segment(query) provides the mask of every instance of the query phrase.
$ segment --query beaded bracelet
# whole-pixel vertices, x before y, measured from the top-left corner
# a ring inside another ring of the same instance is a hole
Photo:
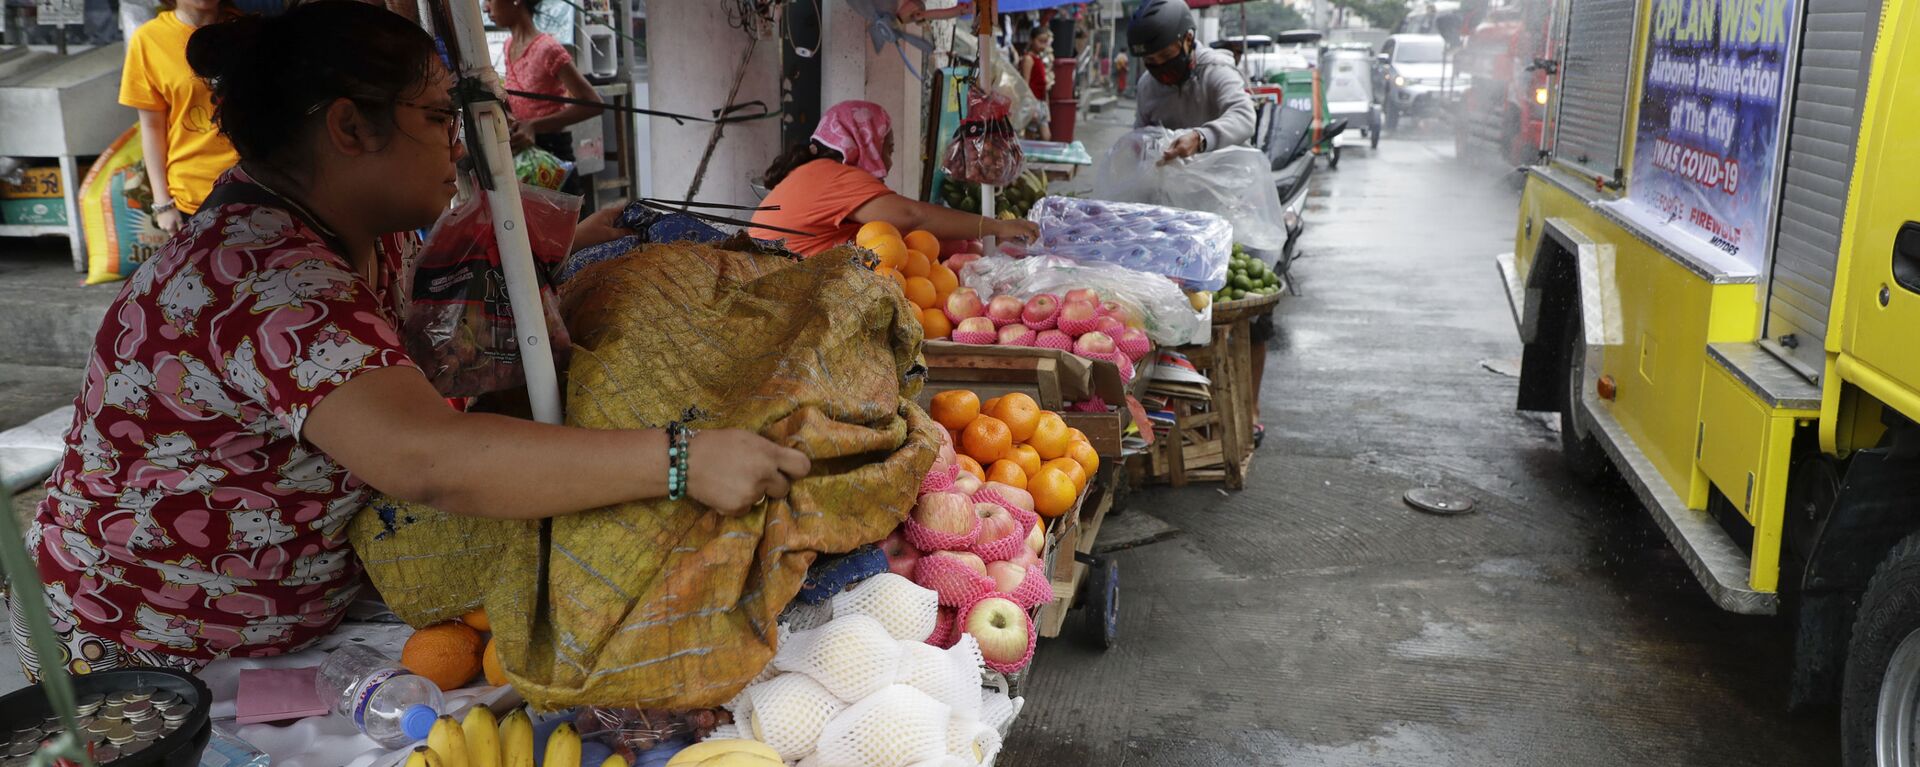
[[[667,425],[666,430],[668,441],[668,493],[671,500],[680,500],[685,498],[689,482],[688,460],[691,439],[697,433],[677,420]]]

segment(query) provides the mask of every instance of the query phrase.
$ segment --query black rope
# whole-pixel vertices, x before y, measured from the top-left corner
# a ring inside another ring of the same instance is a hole
[[[761,212],[782,210],[780,206],[768,206],[760,207],[693,201],[667,200],[655,198],[639,198],[633,202],[656,211],[678,213],[707,221],[743,227],[758,228],[800,236],[815,237],[819,234],[690,210],[694,207],[728,210]]]
[[[565,104],[598,107],[636,114],[664,117],[683,125],[688,121],[707,123],[740,123],[778,117],[778,113],[770,112],[764,102],[756,100],[713,111],[714,117],[709,118],[582,99],[509,89],[505,93],[519,97]],[[730,113],[756,106],[760,112],[746,116],[734,116]]]

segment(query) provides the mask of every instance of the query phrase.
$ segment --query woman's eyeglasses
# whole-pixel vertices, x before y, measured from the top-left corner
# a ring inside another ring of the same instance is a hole
[[[462,130],[464,112],[459,106],[447,107],[395,99],[391,103],[412,107],[429,113],[445,120],[445,127],[447,135],[447,146],[451,148],[457,144]],[[307,116],[317,113],[331,103],[331,99],[316,103],[306,111]]]

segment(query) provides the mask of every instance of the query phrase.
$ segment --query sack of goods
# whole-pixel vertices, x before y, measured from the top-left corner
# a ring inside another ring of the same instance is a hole
[[[595,704],[674,709],[711,707],[733,700],[775,657],[777,615],[796,596],[815,558],[881,539],[903,521],[938,450],[939,427],[912,403],[921,379],[919,322],[893,283],[858,263],[863,251],[848,246],[803,261],[738,238],[718,247],[691,243],[647,245],[580,271],[562,289],[561,313],[574,344],[565,387],[568,424],[595,429],[658,429],[677,419],[696,429],[741,428],[801,450],[813,460],[813,474],[793,484],[789,497],[762,502],[744,515],[723,517],[691,499],[633,502],[541,522],[502,521],[452,516],[423,506],[380,500],[361,513],[350,529],[353,544],[394,612],[417,627],[455,617],[484,603],[506,677],[529,701],[542,710]]]

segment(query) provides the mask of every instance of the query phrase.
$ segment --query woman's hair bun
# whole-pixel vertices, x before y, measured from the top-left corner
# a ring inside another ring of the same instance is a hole
[[[242,16],[231,20],[206,26],[198,30],[190,37],[186,53],[187,61],[196,74],[211,83],[217,83],[233,73],[257,67],[262,38],[269,34],[271,21],[257,16]]]

